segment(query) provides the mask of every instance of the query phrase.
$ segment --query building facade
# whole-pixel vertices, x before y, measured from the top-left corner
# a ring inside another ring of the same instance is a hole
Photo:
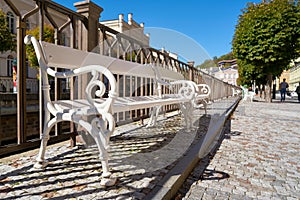
[[[223,81],[233,85],[237,85],[237,78],[239,77],[238,75],[238,71],[233,65],[232,67],[226,68],[219,68],[219,71],[218,71],[213,75],[217,78]]]
[[[297,86],[300,85],[300,58],[299,58],[291,64],[292,67],[290,69],[289,77],[290,91],[295,91]]]
[[[300,84],[300,56],[299,58],[292,62],[291,62],[289,70],[284,70],[280,77],[278,78],[276,78],[276,89],[279,90],[279,84],[284,80],[282,79],[286,79],[286,81],[289,85],[289,91],[295,91],[297,86]]]
[[[16,66],[16,52],[12,51],[8,51],[4,52],[0,52],[0,82],[1,86],[0,91],[3,92],[13,92],[13,75],[14,71],[17,71]],[[6,4],[4,1],[0,1],[0,8],[6,15],[9,29],[12,34],[16,34],[16,17],[12,10]],[[29,81],[28,84],[31,84],[32,86],[37,82],[33,79],[36,79],[37,71],[29,67],[28,66],[28,61],[27,64],[26,69],[27,73],[27,77]],[[24,11],[24,13],[29,10],[33,9],[34,5],[34,1],[15,1],[16,3],[16,7],[22,7]],[[36,27],[37,16],[31,16],[26,22],[26,26],[29,31],[32,27]],[[38,88],[34,88],[34,90],[36,89]]]
[[[0,52],[0,82],[1,86],[0,88],[0,92],[15,92],[13,77],[13,73],[17,73],[18,69],[16,67],[16,52],[12,51]],[[26,83],[27,93],[38,93],[38,78],[37,80],[38,71],[34,68],[30,67],[30,63],[26,62],[26,72],[27,79]],[[4,1],[0,1],[0,8],[6,15],[9,29],[12,34],[16,34],[17,26],[16,21],[16,15]],[[13,2],[15,7],[19,10],[21,10],[21,14],[24,14],[31,10],[35,9],[35,1],[20,0]],[[39,18],[38,14],[34,14],[27,19],[26,24],[26,30],[31,30],[36,28],[39,24]],[[70,40],[70,30],[66,28],[63,32],[60,39],[60,43],[69,46]],[[59,27],[64,24],[67,18],[57,12],[52,12],[53,18]]]
[[[142,23],[138,24],[133,18],[133,14],[131,13],[129,13],[127,17],[127,23],[124,17],[124,14],[119,14],[119,15],[118,19],[101,21],[99,22],[102,24],[117,31],[137,40],[146,46],[149,47],[149,36],[148,34],[144,34],[144,23]]]
[[[233,85],[237,85],[237,80],[239,76],[238,73],[238,67],[235,59],[231,60],[223,60],[219,62],[218,63],[218,67],[212,67],[205,70],[202,70],[205,72],[223,81]]]

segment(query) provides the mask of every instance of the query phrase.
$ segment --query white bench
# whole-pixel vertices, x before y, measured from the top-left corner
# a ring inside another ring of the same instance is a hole
[[[253,101],[255,95],[255,92],[251,91],[250,91],[246,88],[242,86],[241,86],[243,93],[243,100],[246,101],[247,101],[248,97],[250,100],[250,102],[254,102]]]
[[[233,97],[236,96],[240,95],[241,92],[242,91],[235,88],[232,88],[232,95]]]
[[[204,107],[205,113],[206,115],[207,113],[207,105],[209,100],[209,96],[211,92],[211,91],[210,87],[206,84],[195,84],[194,82],[196,90],[195,101],[195,107],[197,108]]]
[[[181,74],[161,67],[148,65],[143,65],[97,54],[78,50],[68,47],[60,46],[44,42],[38,42],[33,36],[26,36],[24,40],[26,44],[31,43],[33,44],[40,68],[43,94],[43,104],[45,111],[43,130],[41,137],[41,144],[37,162],[34,167],[39,168],[45,167],[47,163],[44,159],[47,142],[50,138],[49,133],[53,126],[62,121],[68,121],[76,123],[85,129],[94,139],[99,150],[99,155],[103,170],[101,184],[108,186],[115,185],[115,180],[109,171],[108,158],[109,160],[108,152],[110,137],[114,131],[115,125],[114,113],[147,108],[152,108],[153,110],[149,124],[155,124],[159,108],[164,105],[179,104],[188,128],[192,127],[191,113],[196,109],[193,105],[197,96],[207,97],[199,93],[204,91],[199,91],[193,82],[185,80]],[[53,101],[50,97],[50,85],[48,80],[48,76],[59,78],[69,78],[88,73],[92,75],[84,90],[83,98],[77,98],[66,100],[61,100]],[[118,74],[150,78],[154,80],[156,87],[156,95],[118,97],[118,84],[113,74]],[[162,85],[171,86],[173,93],[162,94]],[[100,75],[105,76],[109,82],[109,84],[104,83]],[[102,98],[107,89],[109,89],[108,98]],[[66,71],[60,72],[57,69],[59,68]]]

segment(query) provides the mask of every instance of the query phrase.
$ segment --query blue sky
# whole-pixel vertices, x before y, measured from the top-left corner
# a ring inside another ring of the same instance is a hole
[[[180,54],[185,61],[192,60],[199,64],[206,59],[216,56],[218,57],[231,51],[231,43],[237,21],[242,9],[246,7],[247,2],[261,3],[261,0],[187,0],[183,1],[165,0],[161,1],[145,0],[93,0],[93,2],[105,9],[101,14],[100,21],[104,20],[117,19],[119,14],[124,14],[125,21],[127,18],[127,14],[132,12],[134,21],[139,23],[144,22],[145,26],[145,33],[150,33],[150,45],[157,49],[164,48],[168,51],[174,52]],[[52,0],[74,10],[74,5],[75,0]]]

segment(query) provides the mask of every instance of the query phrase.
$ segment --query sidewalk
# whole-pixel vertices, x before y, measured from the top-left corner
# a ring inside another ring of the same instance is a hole
[[[4,158],[0,160],[0,199],[4,200],[13,199],[109,199],[151,199],[157,195],[164,199],[175,187],[180,187],[178,180],[184,180],[194,166],[190,161],[195,160],[198,156],[190,153],[190,150],[203,140],[207,134],[210,118],[204,115],[204,110],[200,109],[195,111],[193,118],[195,127],[193,130],[186,130],[182,117],[178,115],[178,111],[171,113],[160,120],[157,126],[153,128],[147,128],[136,123],[132,123],[124,126],[117,127],[116,133],[111,139],[110,162],[110,166],[114,175],[118,180],[115,186],[106,188],[100,186],[101,172],[101,165],[98,158],[98,152],[97,148],[93,146],[88,148],[82,145],[72,148],[69,147],[69,141],[49,146],[46,153],[49,163],[48,167],[44,170],[31,169],[35,161],[37,150]],[[233,98],[215,102],[209,106],[209,116],[221,116],[236,102],[237,98]],[[211,126],[216,127],[216,124],[210,124]],[[176,180],[174,177],[174,171],[176,174]]]
[[[282,103],[275,99],[273,103],[255,102],[241,102],[235,112],[232,121],[231,128],[231,132],[226,134],[219,148],[208,163],[201,162],[186,181],[176,197],[190,200],[209,199],[261,199],[296,200],[300,199],[300,103],[287,97],[286,102]]]

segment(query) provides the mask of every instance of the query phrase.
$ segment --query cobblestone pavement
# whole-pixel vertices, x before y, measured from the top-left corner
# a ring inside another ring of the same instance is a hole
[[[45,170],[32,169],[36,157],[37,151],[32,151],[0,160],[0,199],[4,200],[13,199],[121,199],[143,199],[155,186],[175,165],[180,158],[186,154],[187,150],[205,134],[207,130],[208,119],[203,116],[204,110],[197,110],[194,114],[195,125],[203,124],[201,126],[192,130],[186,130],[181,116],[176,112],[172,113],[159,122],[155,128],[146,128],[136,123],[132,123],[128,125],[117,127],[116,134],[111,138],[110,161],[110,166],[114,175],[117,179],[117,184],[112,187],[105,188],[100,185],[101,169],[101,165],[98,158],[98,151],[96,147],[92,146],[87,148],[83,144],[73,148],[69,148],[69,142],[65,142],[48,147],[46,154],[49,164]],[[227,99],[210,105],[209,113],[223,113],[235,100]],[[201,117],[201,123],[198,121]]]
[[[227,199],[284,199],[293,200],[300,199],[300,104],[295,101],[287,99],[283,104],[275,100],[273,103],[255,102],[241,102],[235,112],[231,124],[231,132],[227,133],[219,147],[214,154],[207,162],[201,161],[186,181],[177,196],[177,199],[197,200],[200,199],[218,199],[222,200]]]

